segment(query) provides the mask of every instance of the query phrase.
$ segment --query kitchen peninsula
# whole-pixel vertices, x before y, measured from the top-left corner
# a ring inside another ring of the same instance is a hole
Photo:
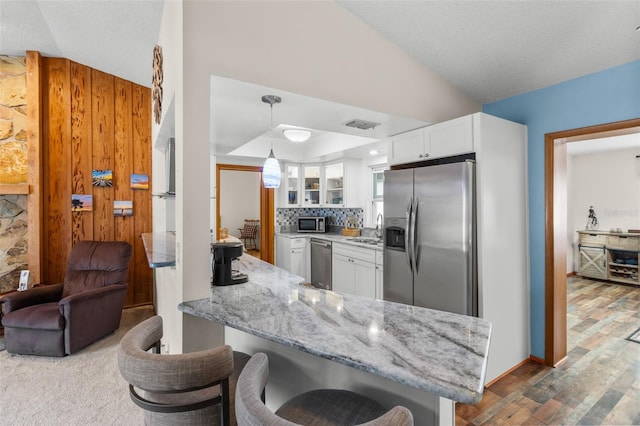
[[[267,406],[275,407],[292,396],[313,388],[326,387],[349,389],[367,394],[389,407],[399,404],[406,406],[413,412],[417,424],[454,424],[453,401],[473,404],[479,402],[483,393],[491,328],[490,322],[482,319],[305,287],[302,278],[245,254],[238,261],[240,271],[249,275],[249,283],[223,287],[212,286],[210,298],[183,302],[178,307],[180,311],[225,325],[225,342],[238,350],[249,353],[264,352],[269,356],[270,374],[266,392]]]

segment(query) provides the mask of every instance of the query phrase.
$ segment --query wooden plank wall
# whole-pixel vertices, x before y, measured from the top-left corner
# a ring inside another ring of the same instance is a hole
[[[152,230],[151,203],[151,190],[135,190],[130,187],[131,173],[147,174],[151,183],[151,101],[149,89],[66,59],[54,58],[42,58],[43,94],[42,98],[43,160],[43,208],[44,212],[43,237],[45,241],[43,259],[42,282],[50,284],[64,281],[67,257],[74,243],[83,240],[127,240],[134,248],[129,274],[129,286],[126,302],[127,306],[153,303],[152,271],[148,266],[140,234]],[[72,212],[71,207],[71,194],[93,194],[93,212]],[[112,170],[113,178],[112,187],[92,187],[92,170]],[[114,217],[114,200],[132,200],[134,214],[128,217]]]

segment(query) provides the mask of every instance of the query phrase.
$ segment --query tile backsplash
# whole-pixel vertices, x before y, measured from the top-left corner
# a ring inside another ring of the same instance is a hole
[[[276,208],[276,227],[281,232],[292,232],[297,230],[297,218],[308,216],[324,216],[329,217],[329,221],[330,231],[340,231],[345,224],[348,218],[352,216],[356,218],[359,228],[362,228],[364,223],[364,216],[363,209],[359,208]]]

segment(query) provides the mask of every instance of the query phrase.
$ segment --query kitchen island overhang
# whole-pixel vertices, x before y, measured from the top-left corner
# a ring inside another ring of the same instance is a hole
[[[179,311],[210,320],[255,336],[363,371],[417,389],[454,401],[475,405],[482,398],[491,330],[491,324],[483,319],[305,287],[302,278],[245,254],[239,260],[240,270],[249,275],[249,283],[222,287],[212,286],[210,298],[184,302],[179,305]]]

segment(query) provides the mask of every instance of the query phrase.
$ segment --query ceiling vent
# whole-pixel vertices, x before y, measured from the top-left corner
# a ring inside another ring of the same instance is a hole
[[[345,126],[350,127],[356,128],[364,130],[372,129],[381,124],[364,120],[357,119],[353,119],[345,123]]]

